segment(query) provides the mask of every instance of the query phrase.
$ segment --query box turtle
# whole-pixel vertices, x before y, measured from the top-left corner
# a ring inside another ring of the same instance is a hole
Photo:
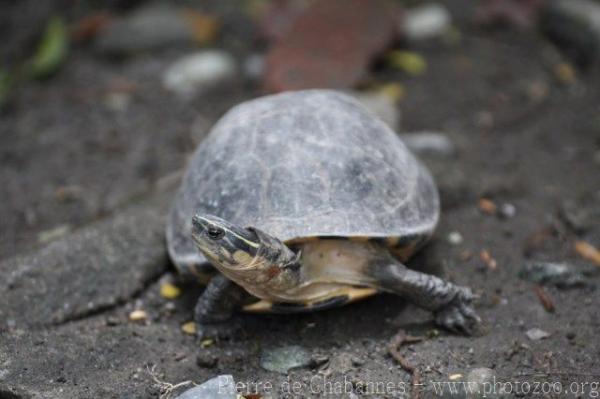
[[[251,312],[305,312],[344,304],[382,292],[394,293],[434,313],[436,323],[450,330],[471,333],[480,320],[472,306],[474,296],[469,288],[457,286],[436,276],[409,269],[404,263],[427,242],[437,224],[440,211],[438,191],[429,172],[408,150],[392,130],[348,95],[329,90],[306,90],[263,97],[237,105],[222,117],[194,153],[170,212],[167,230],[168,253],[181,273],[201,276],[213,265],[220,273],[211,279],[196,305],[195,318],[200,336],[224,336],[233,330],[231,317],[238,307]]]

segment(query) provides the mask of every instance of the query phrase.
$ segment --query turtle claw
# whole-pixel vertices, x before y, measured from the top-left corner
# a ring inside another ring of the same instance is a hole
[[[476,298],[468,288],[460,288],[460,290],[454,299],[448,304],[435,312],[435,322],[440,326],[452,332],[467,335],[474,335],[482,321],[473,308],[472,301]]]

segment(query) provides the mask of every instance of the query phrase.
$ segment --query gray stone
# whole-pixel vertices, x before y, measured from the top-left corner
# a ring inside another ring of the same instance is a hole
[[[233,376],[229,375],[221,375],[211,379],[200,385],[190,389],[184,392],[175,399],[236,399],[237,395]]]
[[[193,42],[193,35],[181,14],[181,10],[163,5],[152,4],[138,10],[127,16],[117,19],[101,32],[97,40],[96,45],[99,51],[113,55],[126,55],[132,53],[151,50],[179,44],[189,44]]]
[[[590,286],[594,285],[589,278],[582,272],[574,269],[571,265],[564,263],[545,262],[537,261],[533,261],[525,264],[518,274],[520,278],[539,284],[547,284],[554,285],[560,288],[568,288]]]
[[[164,242],[164,207],[148,205],[115,212],[113,217],[77,231],[52,242],[38,250],[26,255],[13,258],[0,263],[2,302],[0,309],[0,329],[53,325],[80,318],[126,301],[163,273],[168,264]]]
[[[291,369],[301,367],[308,366],[311,362],[311,357],[308,351],[302,347],[295,345],[266,349],[261,353],[260,366],[267,370],[285,374]]]
[[[402,21],[401,30],[409,41],[418,41],[438,37],[447,32],[451,25],[452,19],[451,15],[447,9],[441,4],[437,3],[431,3],[422,5],[409,9],[406,13]]]

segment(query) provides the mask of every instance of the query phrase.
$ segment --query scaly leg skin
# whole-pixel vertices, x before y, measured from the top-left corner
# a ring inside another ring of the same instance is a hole
[[[244,289],[239,286],[224,276],[219,274],[212,279],[198,300],[195,309],[195,320],[197,327],[197,335],[199,339],[210,338],[231,338],[241,327],[239,320],[231,316],[241,304],[245,295]]]
[[[385,290],[395,293],[406,298],[418,306],[433,311],[436,324],[454,332],[458,332],[468,335],[472,335],[476,332],[481,320],[471,304],[475,297],[469,288],[457,286],[438,277],[410,269],[398,262],[378,266],[374,268],[375,276]]]

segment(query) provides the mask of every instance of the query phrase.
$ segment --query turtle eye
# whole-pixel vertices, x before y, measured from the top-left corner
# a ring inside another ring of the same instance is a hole
[[[225,233],[224,230],[216,227],[215,227],[212,226],[207,229],[207,235],[210,239],[217,240],[223,237]]]

